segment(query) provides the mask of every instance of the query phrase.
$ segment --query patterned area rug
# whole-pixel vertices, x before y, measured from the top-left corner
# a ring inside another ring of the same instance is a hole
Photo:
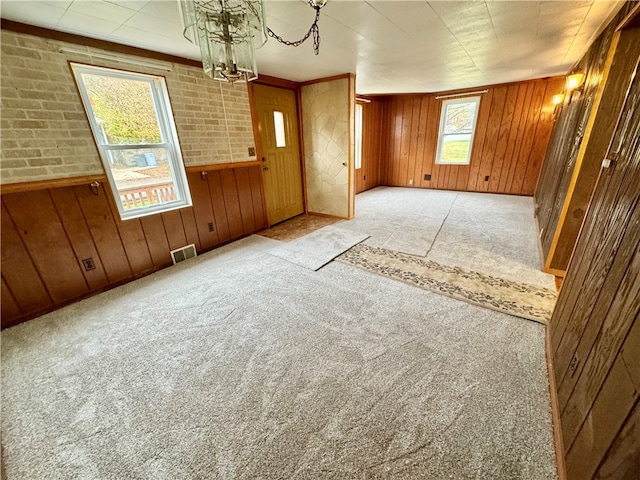
[[[547,325],[555,305],[557,294],[552,290],[494,277],[477,272],[465,270],[458,267],[450,267],[426,259],[381,248],[372,247],[362,244],[358,244],[335,259],[336,260],[434,292],[508,314],[531,320]]]

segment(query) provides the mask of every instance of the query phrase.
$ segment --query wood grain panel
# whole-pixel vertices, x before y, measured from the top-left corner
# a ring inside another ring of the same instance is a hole
[[[561,274],[565,271],[594,188],[602,159],[602,152],[591,157],[585,155],[587,146],[595,139],[595,145],[601,142],[607,147],[611,132],[626,92],[624,86],[622,96],[604,92],[606,85],[629,83],[631,79],[620,72],[609,75],[616,49],[617,27],[634,7],[633,2],[625,2],[618,14],[593,43],[576,67],[587,75],[582,90],[567,96],[563,105],[558,106],[555,124],[535,193],[536,212],[546,270]],[[596,113],[600,107],[616,110],[601,118],[604,122],[598,130],[593,130]],[[629,55],[624,63],[633,61],[634,55]]]
[[[19,317],[23,314],[20,308],[8,287],[3,277],[1,280],[1,289],[0,293],[2,301],[0,313],[2,317],[2,326],[6,328],[14,323],[7,323],[4,319],[14,319]]]
[[[573,388],[573,381],[583,364],[594,340],[600,333],[601,321],[608,313],[614,293],[620,289],[625,278],[626,268],[638,247],[635,236],[640,234],[640,225],[636,222],[629,231],[616,229],[616,221],[605,222],[608,231],[606,238],[592,238],[585,247],[598,255],[592,259],[592,267],[579,269],[575,273],[575,280],[566,286],[572,288],[566,302],[561,305],[557,317],[563,319],[562,324],[559,320],[552,337],[552,347],[555,351],[556,367],[560,404],[563,408]],[[589,284],[597,293],[591,297],[578,302],[579,294],[575,288],[583,284]],[[625,215],[615,216],[614,219],[620,222],[630,222],[632,214],[640,214],[640,206],[636,205],[635,209]],[[572,323],[568,320],[573,316],[581,318],[589,318],[593,321],[585,325]],[[602,290],[605,284],[610,286],[611,291]]]
[[[161,215],[144,216],[140,219],[146,240],[146,243],[152,258],[153,263],[156,268],[160,268],[172,264],[168,239],[162,219]]]
[[[425,155],[428,151],[427,144],[428,144],[427,140],[429,135],[428,125],[429,125],[429,96],[423,96],[420,100],[420,118],[418,128],[418,133],[416,155],[416,160],[413,169],[413,186],[418,187],[423,186],[424,179],[424,175],[422,171]]]
[[[392,162],[390,156],[391,146],[393,142],[391,135],[390,129],[389,129],[391,114],[390,102],[381,100],[381,134],[382,136],[381,141],[379,173],[379,183],[383,185],[388,184],[388,168]]]
[[[168,212],[162,213],[161,216],[170,250],[181,248],[187,245],[187,240],[181,214],[179,210],[175,210]]]
[[[267,222],[266,213],[264,209],[262,183],[260,171],[262,167],[260,165],[259,167],[248,169],[249,173],[250,190],[253,206],[254,220],[256,231],[259,231],[267,227]]]
[[[232,238],[229,226],[229,213],[226,208],[221,179],[220,172],[210,172],[208,178],[210,196],[210,200],[212,205],[218,236],[220,242],[227,242]]]
[[[422,159],[420,182],[421,187],[435,188],[436,184],[435,180],[438,176],[438,170],[439,166],[435,162],[437,151],[437,142],[439,119],[441,105],[441,101],[437,100],[432,96],[428,96],[428,101],[426,106],[428,110],[426,117],[427,121],[424,151]],[[427,174],[432,176],[430,180],[424,180]],[[423,109],[425,104],[421,103]]]
[[[490,118],[492,101],[494,90],[490,90],[481,97],[475,134],[471,153],[469,178],[466,189],[472,191],[477,191],[479,188],[478,182],[480,167],[482,162],[482,158],[484,150],[484,146]],[[436,136],[438,130],[436,126]]]
[[[537,81],[533,83],[533,90],[528,112],[522,143],[520,149],[518,161],[511,186],[511,193],[533,195],[534,191],[526,192],[523,191],[524,181],[528,166],[531,162],[531,152],[534,147],[534,143],[541,140],[536,135],[536,131],[540,120],[540,116],[544,101],[546,88],[549,82],[547,81]],[[551,107],[550,98],[547,106]],[[547,143],[543,146],[546,150]],[[535,173],[537,178],[538,169]],[[548,138],[544,139],[548,142]]]
[[[106,196],[112,211],[114,221],[131,268],[132,272],[137,273],[146,272],[152,270],[154,266],[148,243],[145,236],[140,219],[132,219],[124,221],[119,218],[118,209],[110,189],[106,189]]]
[[[511,127],[509,130],[505,158],[500,173],[500,178],[498,186],[495,192],[504,192],[511,184],[514,173],[514,163],[510,160],[518,154],[521,141],[521,137],[519,134],[520,123],[524,120],[525,103],[527,96],[529,84],[519,84],[514,86],[517,91],[517,95],[515,103],[515,109],[511,121]]]
[[[563,438],[566,455],[568,480],[590,480],[594,478],[633,478],[628,476],[640,453],[640,445],[628,443],[636,429],[634,415],[640,396],[640,281],[640,78],[636,76],[631,83],[607,155],[614,160],[609,168],[601,170],[549,327],[550,347],[554,365]],[[572,143],[572,136],[564,140]]]
[[[94,290],[99,289],[105,286],[109,283],[108,279],[92,237],[73,189],[69,188],[56,188],[49,191],[63,226],[68,236],[77,258],[81,261],[85,259],[92,259],[95,269],[87,271],[83,268],[83,273],[90,289]]]
[[[239,199],[240,213],[243,230],[245,234],[254,232],[256,230],[254,213],[253,210],[253,201],[251,197],[251,187],[248,170],[246,168],[241,170],[236,170],[235,173],[238,201]]]
[[[419,95],[391,95],[378,99],[381,105],[380,184],[394,186],[412,186],[416,187],[529,195],[533,194],[551,134],[554,119],[550,96],[562,90],[563,78],[556,77],[547,79],[487,87],[487,92],[481,98],[473,146],[469,165],[440,165],[435,163],[442,99],[436,99],[437,94]],[[425,180],[424,175],[430,175],[430,180]]]
[[[206,250],[211,248],[217,244],[226,240],[228,237],[222,239],[219,235],[221,225],[215,218],[212,205],[212,195],[210,191],[208,177],[214,175],[218,176],[217,172],[209,172],[203,179],[200,173],[188,173],[188,179],[193,205],[193,212],[201,248]],[[213,224],[214,229],[210,232],[209,224]]]
[[[200,242],[193,208],[184,208],[179,210],[186,238],[187,244],[194,244],[198,252],[203,250]]]
[[[551,135],[554,123],[554,118],[553,97],[557,92],[562,91],[565,83],[563,78],[552,80],[547,84],[541,110],[537,120],[535,136],[537,140],[533,145],[530,153],[522,189],[522,193],[529,195],[535,193],[535,191],[546,151]]]
[[[622,357],[617,357],[599,392],[585,421],[586,425],[582,428],[566,457],[567,474],[569,478],[584,479],[592,478],[619,430],[638,399],[638,393],[631,382]],[[589,452],[588,456],[584,456],[584,452]],[[599,433],[593,436],[594,431]]]
[[[565,301],[559,304],[557,325],[566,327],[563,335],[551,336],[557,364],[561,366],[567,365],[573,375],[566,375],[559,387],[560,406],[566,405],[563,415],[563,429],[566,439],[573,440],[579,426],[588,411],[593,391],[599,385],[598,381],[604,377],[640,306],[640,154],[637,147],[640,135],[640,80],[636,79],[612,145],[619,153],[619,163],[601,175],[588,216],[583,229],[583,241],[576,247],[575,279],[569,284],[573,286],[583,285],[579,294],[573,288],[565,296]],[[624,321],[626,312],[635,312],[628,321]],[[589,285],[590,294],[584,297],[585,285]],[[575,312],[583,309],[586,304],[586,316]],[[576,318],[588,318],[587,322],[575,322]],[[591,352],[586,359],[585,351]]]
[[[220,171],[220,179],[225,208],[229,225],[229,230],[232,240],[241,237],[243,233],[243,227],[236,179],[233,171],[228,170]]]
[[[597,180],[601,165],[613,133],[613,129],[630,83],[638,64],[640,56],[640,29],[636,28],[615,35],[611,43],[609,54],[604,70],[604,80],[595,94],[591,111],[577,156],[571,179],[558,221],[555,234],[548,253],[547,267],[558,270],[565,270],[574,246],[588,204]]]
[[[507,89],[502,117],[498,132],[498,137],[488,186],[488,190],[495,193],[499,191],[502,174],[510,138],[511,128],[516,110],[517,104],[516,105],[519,88],[519,85],[510,85]]]
[[[50,295],[41,279],[39,274],[32,261],[28,251],[21,239],[19,234],[5,206],[5,200],[3,195],[1,218],[1,239],[0,244],[2,276],[11,292],[22,313],[26,314],[48,308],[53,304]],[[1,325],[5,326],[5,322],[10,323],[14,318],[3,316]]]
[[[477,177],[475,184],[478,191],[489,191],[489,181],[492,175],[493,163],[495,156],[499,137],[501,133],[500,130],[507,92],[507,87],[498,87],[493,90],[493,95],[491,99],[489,116],[487,120],[487,128],[484,141],[482,157],[480,159]]]
[[[120,220],[113,198],[101,187],[95,195],[87,186],[71,182],[70,186],[30,191],[19,189],[12,193],[2,195],[2,273],[2,328],[7,327],[68,303],[172,264],[169,251],[193,242],[200,253],[230,240],[225,199],[231,206],[229,217],[235,218],[234,235],[240,237],[262,229],[266,223],[259,164],[211,172],[202,180],[200,172],[188,173],[194,207],[124,221]],[[87,257],[92,259],[96,269],[86,271],[82,263]],[[224,189],[221,182],[221,171],[225,181]],[[213,232],[209,232],[209,223],[213,226]],[[219,238],[218,230],[224,231]]]
[[[596,317],[590,317],[588,325],[598,321],[600,329],[599,334],[593,341],[581,340],[579,345],[589,349],[588,356],[584,362],[578,362],[584,365],[582,369],[577,369],[579,375],[567,379],[559,386],[558,395],[561,407],[565,405],[562,415],[563,435],[568,448],[576,437],[581,426],[592,407],[594,398],[606,378],[622,344],[628,333],[635,317],[629,319],[629,312],[640,312],[640,253],[630,267],[630,274],[626,277],[612,302],[607,316],[602,320]],[[569,393],[569,387],[573,387]]]
[[[635,478],[640,470],[640,402],[637,402],[632,412],[620,432],[615,439],[594,478],[598,480],[630,480]]]
[[[15,224],[17,230],[25,246],[29,252],[34,264],[54,303],[61,303],[75,296],[79,291],[83,294],[90,291],[65,231],[59,218],[48,190],[40,190],[31,193],[23,192],[5,196],[5,205]],[[51,251],[55,251],[55,255],[50,255]]]
[[[98,189],[98,194],[94,195],[87,186],[78,186],[73,189],[92,237],[110,284],[115,284],[131,277],[133,273],[130,266],[109,205],[104,188]]]
[[[391,115],[393,136],[392,137],[392,145],[391,161],[388,167],[388,182],[393,185],[400,185],[398,180],[399,176],[399,171],[401,159],[402,138],[404,99],[400,98],[392,101],[392,111]]]

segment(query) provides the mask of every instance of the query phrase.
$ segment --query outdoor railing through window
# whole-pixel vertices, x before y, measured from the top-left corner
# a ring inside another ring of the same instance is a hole
[[[176,196],[173,181],[165,181],[143,186],[133,187],[125,189],[118,189],[119,196],[123,206],[125,209],[136,208],[157,204],[164,203],[171,201],[176,200]]]

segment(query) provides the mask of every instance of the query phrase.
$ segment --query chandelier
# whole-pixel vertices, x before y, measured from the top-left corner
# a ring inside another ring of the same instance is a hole
[[[262,47],[269,36],[286,45],[297,47],[313,36],[315,55],[319,53],[320,37],[318,23],[321,9],[328,0],[305,0],[316,12],[315,19],[305,36],[296,41],[286,41],[266,26],[264,11],[263,0],[179,0],[184,28],[183,34],[190,41],[200,47],[204,73],[214,79],[231,82],[248,82],[258,78],[255,54],[255,49]]]

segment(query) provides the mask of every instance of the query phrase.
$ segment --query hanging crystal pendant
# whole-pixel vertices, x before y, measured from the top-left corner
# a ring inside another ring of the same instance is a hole
[[[262,0],[179,0],[184,27],[184,36],[190,41],[200,47],[204,72],[214,79],[233,83],[237,81],[246,82],[256,79],[258,75],[254,49],[262,47],[267,39],[267,35]]]

